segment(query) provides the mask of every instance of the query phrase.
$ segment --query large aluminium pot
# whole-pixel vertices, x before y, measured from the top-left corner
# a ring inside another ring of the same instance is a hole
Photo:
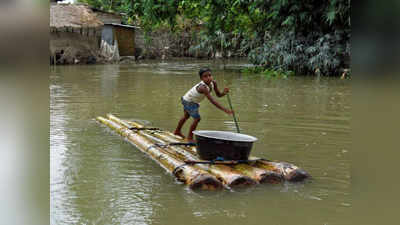
[[[199,131],[193,131],[197,142],[197,152],[200,158],[206,160],[213,160],[218,158],[216,157],[221,157],[225,160],[247,160],[250,154],[253,143],[258,139],[253,136],[237,133],[223,131],[201,130]]]

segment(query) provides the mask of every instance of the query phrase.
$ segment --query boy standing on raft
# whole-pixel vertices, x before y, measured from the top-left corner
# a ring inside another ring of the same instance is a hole
[[[213,89],[218,97],[223,97],[229,92],[229,88],[224,88],[224,91],[221,93],[218,88],[217,83],[213,80],[210,68],[203,68],[199,70],[199,74],[201,81],[190,89],[181,99],[182,104],[184,109],[184,115],[180,120],[174,133],[174,134],[185,138],[181,131],[182,126],[183,126],[187,119],[191,116],[194,120],[190,128],[189,133],[187,138],[189,142],[194,142],[192,133],[196,128],[200,120],[199,108],[199,104],[206,96],[210,102],[220,109],[228,114],[232,114],[234,112],[221,106],[211,95]]]

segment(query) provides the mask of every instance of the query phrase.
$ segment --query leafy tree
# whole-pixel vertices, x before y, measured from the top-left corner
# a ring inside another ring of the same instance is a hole
[[[124,22],[138,24],[146,30],[150,31],[164,27],[176,32],[182,32],[180,21],[188,20],[192,26],[201,26],[203,31],[193,34],[197,44],[192,47],[192,51],[204,51],[212,57],[217,51],[226,57],[230,51],[235,56],[248,56],[250,61],[257,65],[261,65],[267,68],[276,68],[295,71],[297,73],[312,73],[317,70],[324,74],[338,74],[341,68],[349,67],[350,49],[350,33],[351,29],[350,12],[350,0],[333,0],[327,1],[309,0],[176,0],[80,0],[97,8],[124,13]]]

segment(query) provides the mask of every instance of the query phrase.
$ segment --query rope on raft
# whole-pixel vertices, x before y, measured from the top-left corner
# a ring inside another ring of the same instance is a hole
[[[234,165],[242,163],[247,163],[245,164],[254,163],[260,161],[271,161],[271,160],[260,158],[252,160],[226,160],[221,157],[217,157],[215,160],[203,161],[195,161],[187,160],[189,161],[184,161],[185,163],[175,168],[172,173],[175,175],[176,175],[177,170],[178,170],[182,167],[188,165],[200,164],[221,165]]]
[[[165,148],[171,146],[196,146],[196,144],[195,143],[187,142],[189,143],[181,142],[173,142],[165,144],[156,143],[148,147],[147,150],[149,150],[151,148],[156,147]]]
[[[155,130],[159,131],[162,129],[158,128],[146,127],[138,127],[140,128],[136,127],[131,127],[128,129],[134,131],[149,130]]]
[[[190,165],[197,164],[218,164],[233,165],[243,163],[249,164],[250,163],[254,163],[260,161],[270,161],[270,160],[262,158],[255,159],[251,160],[225,160],[225,159],[221,157],[217,157],[216,159],[207,161],[195,161],[187,160],[189,161],[184,161],[185,163]]]

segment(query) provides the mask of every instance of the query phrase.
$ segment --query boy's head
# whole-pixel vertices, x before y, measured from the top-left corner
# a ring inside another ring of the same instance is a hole
[[[201,80],[202,80],[206,83],[208,84],[212,81],[211,70],[208,68],[201,68],[199,71],[199,75]]]

